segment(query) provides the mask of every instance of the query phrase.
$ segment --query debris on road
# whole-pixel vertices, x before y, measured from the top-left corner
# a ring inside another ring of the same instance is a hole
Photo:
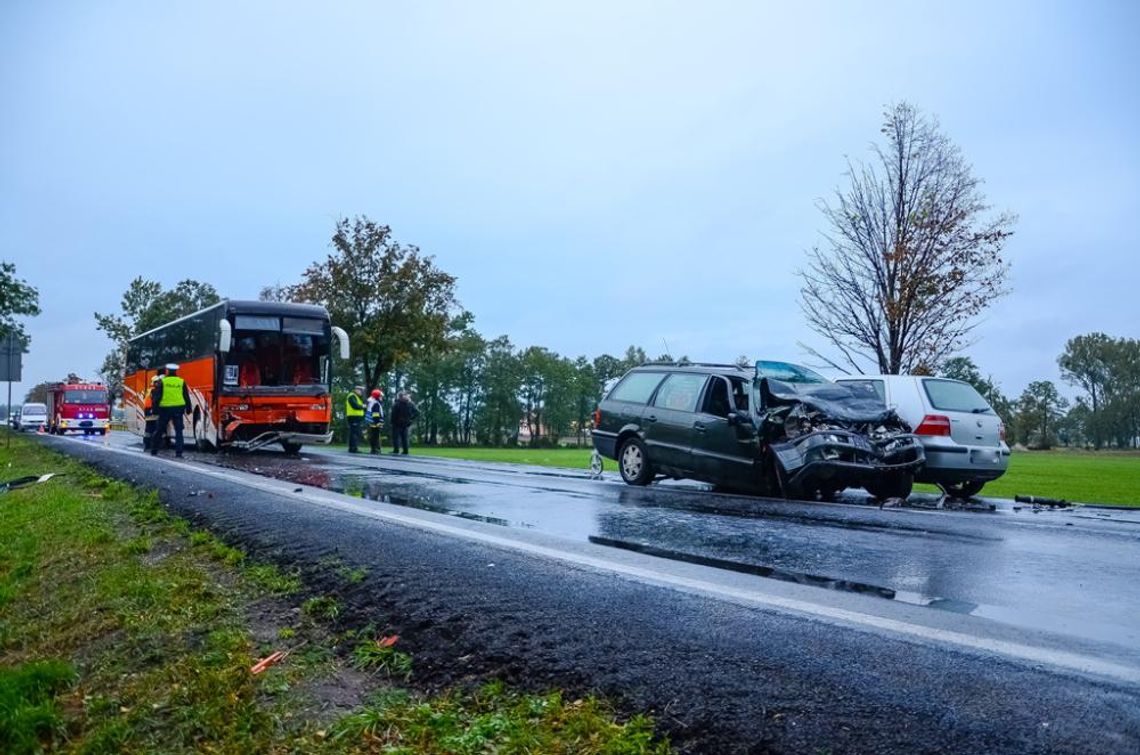
[[[1030,504],[1036,506],[1059,507],[1068,507],[1072,505],[1070,501],[1063,499],[1058,499],[1028,495],[1015,495],[1014,500],[1019,503]]]

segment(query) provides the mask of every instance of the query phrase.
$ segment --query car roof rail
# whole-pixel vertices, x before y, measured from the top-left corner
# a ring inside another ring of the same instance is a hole
[[[642,362],[641,367],[660,366],[693,367],[704,367],[725,368],[741,370],[749,370],[752,366],[742,366],[737,364],[683,361],[657,362],[652,361]]]

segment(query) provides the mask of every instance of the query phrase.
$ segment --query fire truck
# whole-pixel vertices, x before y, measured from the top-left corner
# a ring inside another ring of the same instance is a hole
[[[78,383],[58,383],[48,392],[48,432],[61,435],[70,431],[81,432],[85,434],[105,434],[109,428],[110,418],[110,408],[107,388],[100,384]]]

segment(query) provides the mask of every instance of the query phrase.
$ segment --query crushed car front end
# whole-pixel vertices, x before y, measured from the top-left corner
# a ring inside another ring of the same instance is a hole
[[[784,381],[764,376],[758,371],[757,385],[760,422],[759,432],[762,449],[771,457],[770,465],[781,493],[788,497],[804,498],[829,497],[848,487],[863,487],[879,498],[904,497],[909,495],[915,472],[925,463],[924,447],[909,426],[873,394],[820,379],[816,382]]]

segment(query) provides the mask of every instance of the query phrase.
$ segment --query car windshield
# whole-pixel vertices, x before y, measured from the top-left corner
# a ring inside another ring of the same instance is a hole
[[[42,405],[37,406],[26,406],[22,408],[21,413],[22,416],[29,416],[46,415],[46,407]]]
[[[775,361],[756,361],[757,378],[767,378],[787,383],[813,384],[828,383],[827,379],[810,369],[794,364]]]
[[[993,413],[987,402],[974,387],[967,383],[954,380],[942,379],[924,379],[923,384],[932,406],[939,410],[966,412],[978,414],[985,413]]]

